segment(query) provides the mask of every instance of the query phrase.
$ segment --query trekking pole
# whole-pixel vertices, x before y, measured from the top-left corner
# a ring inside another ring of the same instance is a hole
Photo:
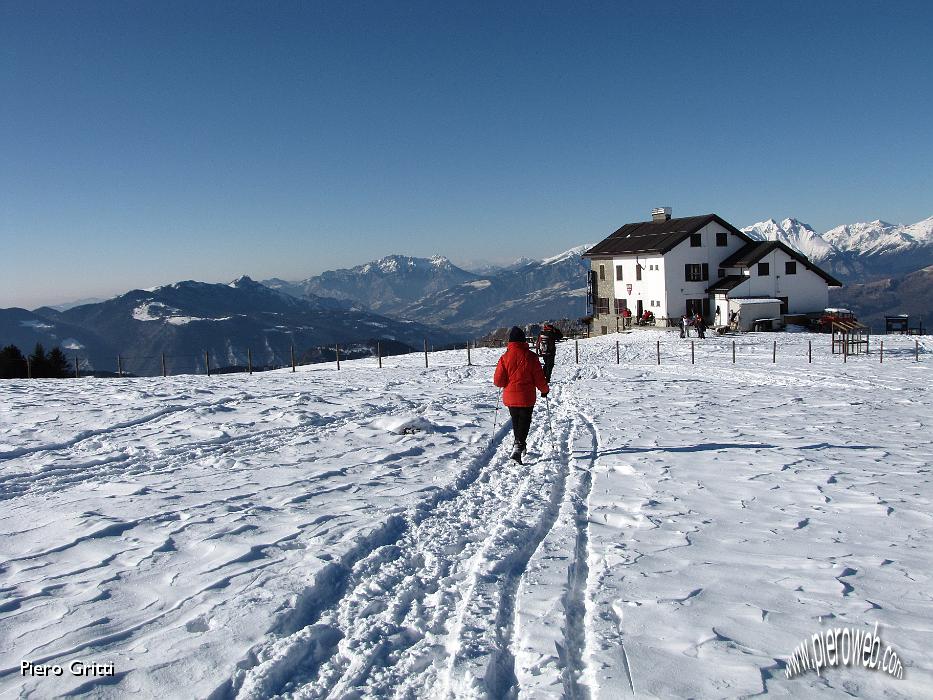
[[[549,401],[549,396],[547,395],[544,397],[545,399],[548,417],[548,423],[549,433],[551,441],[552,447],[552,451],[557,455],[556,445],[555,445],[551,415]]]
[[[492,434],[490,440],[490,446],[492,445],[495,435],[498,414],[499,410],[499,406],[501,402],[501,394],[502,390],[501,387],[497,393],[496,404],[494,414],[494,420]]]

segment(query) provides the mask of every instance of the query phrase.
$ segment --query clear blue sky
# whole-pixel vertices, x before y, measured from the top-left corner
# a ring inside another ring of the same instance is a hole
[[[444,254],[457,261],[543,256],[602,237],[628,221],[646,219],[652,206],[673,206],[675,216],[715,211],[740,227],[768,217],[796,216],[822,231],[836,224],[877,218],[909,224],[933,213],[933,2],[634,2],[602,3],[498,2],[57,2],[0,0],[0,306],[32,306],[188,279],[223,281],[245,274],[296,279],[396,252],[418,255]]]

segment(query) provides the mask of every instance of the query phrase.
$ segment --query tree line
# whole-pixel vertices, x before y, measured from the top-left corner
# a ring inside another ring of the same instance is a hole
[[[73,376],[74,369],[61,348],[55,347],[47,352],[41,343],[37,343],[32,353],[26,357],[16,345],[8,345],[0,350],[0,379],[35,378],[62,378]]]

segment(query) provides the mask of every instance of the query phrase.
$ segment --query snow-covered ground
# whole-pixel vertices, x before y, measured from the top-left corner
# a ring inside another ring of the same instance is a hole
[[[6,381],[0,392],[0,695],[44,698],[57,695],[242,698],[285,697],[746,697],[751,696],[922,697],[933,689],[933,573],[931,337],[922,338],[918,364],[912,338],[885,337],[885,355],[830,356],[827,337],[798,333],[740,336],[733,365],[731,339],[696,340],[694,365],[689,344],[672,333],[647,331],[581,341],[579,366],[571,343],[562,344],[549,406],[538,402],[526,467],[509,462],[510,428],[489,381],[498,350],[475,350],[470,368],[462,351],[434,353],[426,370],[421,355],[389,358],[381,371],[371,359],[246,376]],[[906,667],[903,680],[861,668],[834,668],[786,680],[783,665],[798,643],[833,626],[874,627]],[[114,677],[74,677],[66,667],[73,660],[114,665]],[[21,677],[23,661],[65,667],[62,677]]]

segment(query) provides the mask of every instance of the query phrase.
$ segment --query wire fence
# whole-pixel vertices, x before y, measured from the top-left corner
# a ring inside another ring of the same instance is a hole
[[[604,335],[601,343],[581,343],[581,338],[569,338],[558,344],[560,364],[636,365],[697,364],[746,364],[750,362],[776,364],[792,361],[803,364],[829,360],[842,364],[871,361],[880,364],[910,360],[918,363],[931,349],[915,337],[887,336],[869,341],[837,344],[828,335],[802,342],[783,338],[764,338],[762,334],[745,335],[734,338],[679,338],[666,333],[670,338],[659,338],[652,344],[623,342],[617,338],[612,344]],[[112,369],[103,369],[77,353],[69,355],[68,377],[110,377],[114,378],[150,376],[249,374],[288,368],[295,373],[299,367],[315,366],[338,371],[350,360],[355,368],[370,366],[359,361],[371,359],[371,366],[378,369],[389,368],[388,360],[393,357],[395,366],[452,367],[492,366],[487,353],[476,353],[483,349],[505,347],[506,341],[472,342],[435,348],[425,339],[422,350],[385,353],[381,341],[371,347],[358,343],[319,346],[300,355],[291,346],[286,362],[261,362],[256,360],[250,347],[238,353],[229,349],[220,357],[206,350],[196,354],[116,355]],[[24,358],[26,378],[35,378],[29,358]]]

